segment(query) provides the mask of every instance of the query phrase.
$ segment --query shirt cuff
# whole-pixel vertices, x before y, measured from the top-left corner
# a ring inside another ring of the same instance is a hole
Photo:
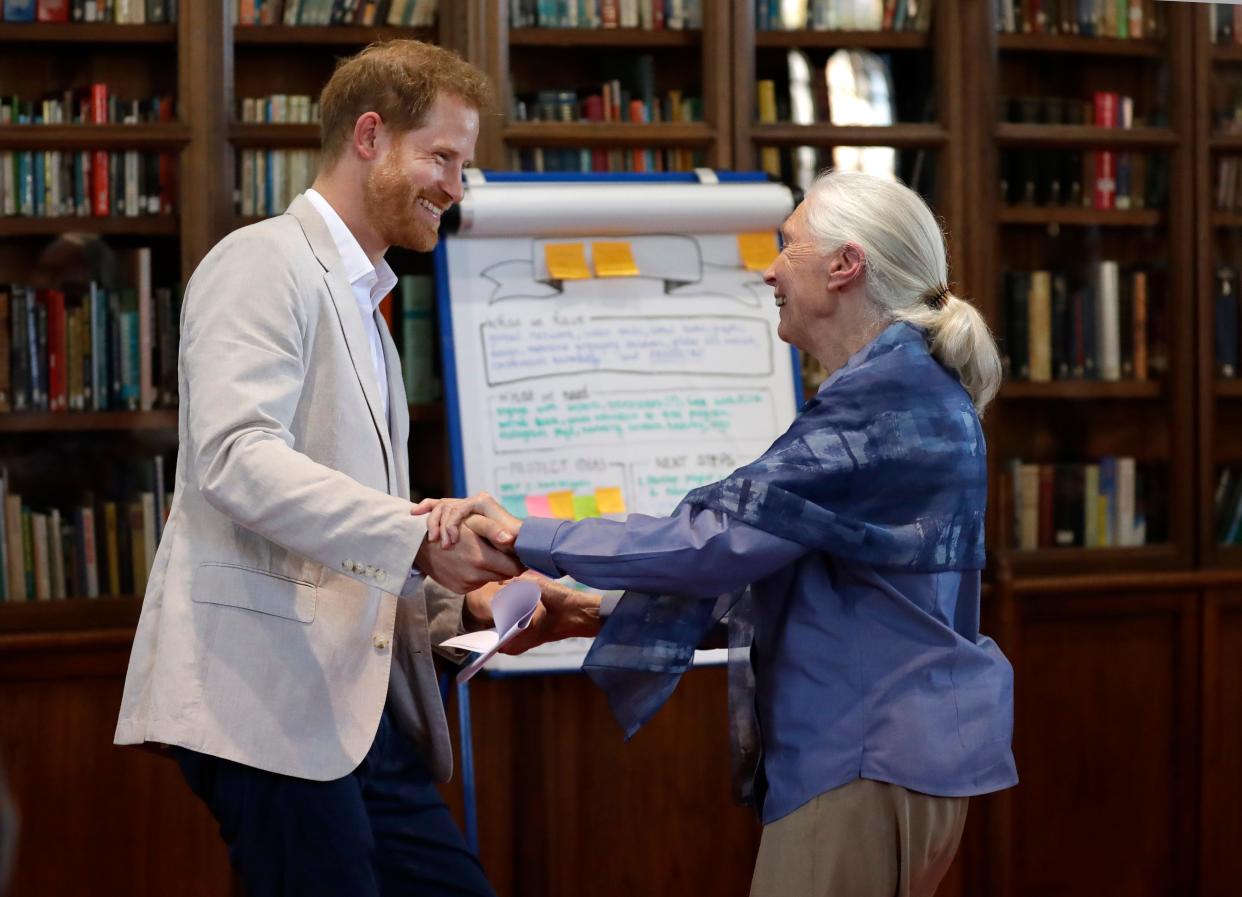
[[[624,593],[618,592],[610,592],[602,595],[599,613],[601,621],[607,619],[615,610]]]
[[[569,521],[552,518],[528,517],[523,522],[514,546],[518,556],[524,565],[552,578],[559,578],[565,575],[557,566],[551,554],[558,530]]]

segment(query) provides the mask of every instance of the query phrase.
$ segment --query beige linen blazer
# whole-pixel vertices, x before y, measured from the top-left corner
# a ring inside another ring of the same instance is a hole
[[[461,630],[461,598],[422,576],[407,575],[426,531],[421,519],[410,516],[407,449],[409,422],[397,352],[383,320],[378,321],[388,370],[391,429],[385,424],[362,322],[327,225],[304,196],[297,196],[284,215],[238,230],[219,243],[199,265],[186,289],[181,319],[179,449],[171,513],[151,571],[129,664],[115,742],[177,745],[262,769],[318,781],[339,778],[356,768],[371,745],[387,696],[395,724],[416,742],[433,777],[444,781],[451,775],[451,750],[431,647]]]

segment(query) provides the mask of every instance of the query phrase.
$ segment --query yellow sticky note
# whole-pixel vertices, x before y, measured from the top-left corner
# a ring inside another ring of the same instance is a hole
[[[550,277],[557,280],[589,279],[591,274],[586,261],[584,243],[549,243],[544,246],[545,258]]]
[[[576,495],[573,497],[574,509],[574,518],[577,520],[599,516],[599,511],[595,495]]]
[[[626,510],[622,490],[618,487],[596,488],[595,496],[600,514],[625,514]]]
[[[600,277],[617,277],[638,276],[640,272],[634,259],[631,244],[625,241],[603,241],[592,243],[592,253],[596,275]]]
[[[743,265],[747,270],[761,272],[767,269],[776,258],[779,253],[776,236],[771,232],[753,232],[738,234],[737,238],[739,250]]]
[[[563,519],[571,520],[575,519],[574,494],[569,491],[549,493],[548,498],[549,508],[553,517]]]

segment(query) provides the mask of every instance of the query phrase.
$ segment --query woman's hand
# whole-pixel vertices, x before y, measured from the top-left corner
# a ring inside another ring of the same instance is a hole
[[[500,549],[511,552],[522,525],[522,521],[510,514],[487,493],[480,493],[472,497],[463,499],[424,499],[412,508],[411,513],[415,515],[428,514],[428,539],[433,542],[437,540],[446,548],[456,543],[460,534],[460,526],[465,525]]]

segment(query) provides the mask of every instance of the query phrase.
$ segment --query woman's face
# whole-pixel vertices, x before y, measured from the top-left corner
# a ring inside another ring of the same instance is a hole
[[[820,319],[830,313],[834,299],[829,288],[829,254],[821,252],[812,242],[805,221],[804,207],[800,204],[781,227],[784,248],[764,274],[764,281],[774,289],[775,300],[780,312],[778,334],[782,340],[804,350],[810,350],[812,334]]]

